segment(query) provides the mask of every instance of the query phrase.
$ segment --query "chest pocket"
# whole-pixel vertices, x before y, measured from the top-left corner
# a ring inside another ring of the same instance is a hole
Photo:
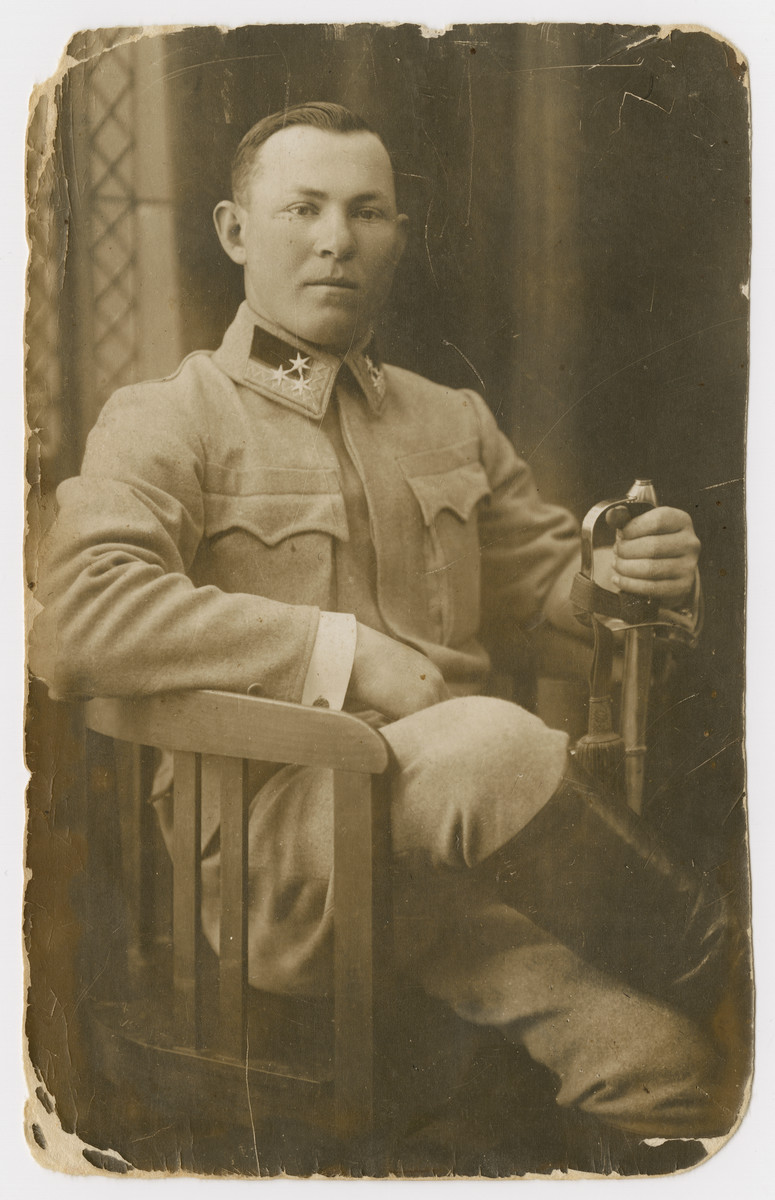
[[[425,531],[426,588],[432,617],[445,644],[452,645],[462,644],[477,634],[480,616],[480,550],[478,532],[478,505],[492,493],[487,476],[478,458],[479,444],[475,438],[463,443],[413,454],[398,460],[403,475],[419,506]]]
[[[333,539],[348,540],[348,528],[344,503],[336,471],[277,467],[250,472],[212,471],[204,497],[204,538],[199,557],[199,582],[212,582],[224,590],[253,593],[294,604],[330,605],[333,586]]]

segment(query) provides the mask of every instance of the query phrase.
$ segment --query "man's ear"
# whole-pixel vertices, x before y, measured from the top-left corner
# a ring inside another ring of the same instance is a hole
[[[216,229],[221,245],[228,256],[236,263],[244,265],[246,258],[243,235],[244,211],[234,201],[221,201],[214,210],[213,217]]]

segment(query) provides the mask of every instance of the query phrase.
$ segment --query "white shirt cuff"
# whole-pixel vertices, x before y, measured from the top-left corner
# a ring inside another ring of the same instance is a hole
[[[301,704],[341,710],[349,684],[356,649],[357,623],[354,614],[325,612],[320,613],[320,622],[301,697]]]

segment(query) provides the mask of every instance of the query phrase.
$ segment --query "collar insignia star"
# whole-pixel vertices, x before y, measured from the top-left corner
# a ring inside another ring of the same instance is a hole
[[[298,351],[296,357],[297,358],[291,360],[291,368],[293,371],[297,371],[300,379],[305,378],[304,372],[309,369],[309,365],[310,361],[309,357],[303,357]]]
[[[380,397],[384,398],[386,386],[384,375],[381,366],[376,365],[372,358],[368,354],[364,354],[364,359],[370,380],[375,390]]]
[[[333,381],[332,367],[257,325],[254,328],[250,353],[244,376],[247,381],[268,386],[278,395],[292,401],[301,403],[307,408],[311,405],[312,411],[323,410]]]
[[[254,323],[249,354],[240,376],[242,381],[265,389],[277,399],[314,416],[323,416],[342,362],[334,355],[303,348],[274,334],[262,326]],[[357,383],[371,404],[378,409],[387,392],[387,382],[373,338],[363,348],[347,355],[346,361]]]

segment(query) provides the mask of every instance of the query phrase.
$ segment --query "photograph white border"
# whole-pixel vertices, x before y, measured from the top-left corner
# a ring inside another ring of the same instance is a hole
[[[636,1183],[650,1197],[679,1188],[681,1197],[728,1195],[732,1189],[747,1196],[762,1197],[771,1185],[773,1167],[768,1160],[775,1120],[775,954],[772,931],[775,920],[775,811],[772,804],[773,680],[775,640],[771,598],[775,592],[772,546],[772,451],[775,429],[772,404],[772,331],[775,318],[775,247],[773,178],[775,151],[775,10],[771,4],[730,5],[719,0],[687,0],[675,5],[548,2],[516,5],[505,0],[481,0],[475,5],[457,0],[379,3],[368,0],[333,0],[322,8],[305,0],[258,4],[239,0],[156,2],[145,0],[31,0],[6,16],[6,60],[2,74],[2,252],[2,336],[7,385],[5,420],[0,443],[3,452],[1,541],[4,572],[3,652],[6,686],[3,690],[2,752],[5,815],[0,884],[3,965],[0,993],[2,1087],[0,1091],[2,1178],[17,1193],[42,1189],[54,1200],[87,1192],[102,1197],[118,1180],[69,1177],[45,1171],[33,1161],[24,1141],[22,1108],[26,1092],[20,1053],[22,1021],[21,924],[24,771],[20,760],[24,667],[22,636],[23,579],[21,554],[23,457],[22,346],[26,252],[24,233],[24,137],[28,102],[33,86],[54,73],[69,37],[79,29],[120,25],[219,24],[226,27],[253,23],[407,21],[438,29],[452,23],[537,20],[705,26],[731,41],[750,65],[753,100],[754,248],[751,286],[752,342],[747,474],[749,549],[747,744],[757,999],[756,1073],[751,1108],[737,1134],[717,1157],[686,1175]],[[200,1181],[165,1181],[175,1195],[194,1196]],[[297,1188],[350,1186],[306,1181],[282,1185]],[[444,1187],[442,1182],[400,1184],[412,1190]],[[455,1186],[469,1190],[487,1186],[486,1182],[458,1181]],[[232,1186],[231,1181],[209,1181],[208,1189]],[[385,1183],[360,1183],[359,1189],[384,1187]],[[607,1181],[590,1181],[585,1189],[607,1186]],[[139,1182],[123,1178],[120,1186],[137,1187]],[[543,1181],[520,1186],[559,1187]]]

